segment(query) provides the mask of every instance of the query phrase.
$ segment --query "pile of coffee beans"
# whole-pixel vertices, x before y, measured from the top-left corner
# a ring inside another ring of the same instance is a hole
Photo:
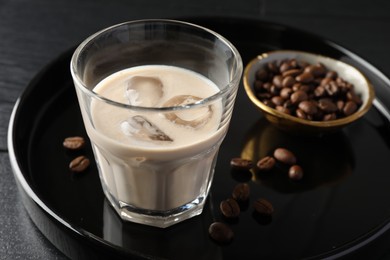
[[[253,88],[258,99],[264,104],[281,112],[307,120],[318,121],[326,121],[333,120],[349,116],[357,111],[362,103],[361,97],[355,93],[354,86],[350,83],[338,76],[337,72],[330,70],[324,65],[320,63],[316,64],[310,64],[304,61],[292,59],[270,62],[256,72],[254,85]]]
[[[71,161],[69,165],[69,169],[73,172],[82,172],[86,170],[89,166],[90,164],[90,160],[84,155],[80,155],[75,158]],[[77,150],[81,150],[85,145],[85,140],[83,137],[77,136],[71,136],[73,137],[68,137],[64,139],[63,143],[63,147],[69,150],[75,151]]]

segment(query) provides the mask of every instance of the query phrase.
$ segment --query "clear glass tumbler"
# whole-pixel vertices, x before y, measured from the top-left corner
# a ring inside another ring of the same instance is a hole
[[[159,227],[166,227],[185,220],[201,213],[211,185],[218,151],[227,131],[243,67],[240,55],[234,46],[222,36],[206,28],[181,21],[156,19],[132,21],[116,25],[98,32],[83,41],[75,51],[71,61],[71,71],[86,130],[91,141],[104,193],[113,207],[123,220]]]

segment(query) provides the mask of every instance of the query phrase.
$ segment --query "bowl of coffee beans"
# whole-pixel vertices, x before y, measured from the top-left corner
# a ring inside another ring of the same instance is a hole
[[[249,98],[264,115],[268,121],[274,124],[281,129],[300,134],[322,134],[336,131],[360,118],[370,109],[375,95],[373,87],[366,77],[356,68],[341,61],[325,56],[306,52],[290,50],[280,50],[261,54],[248,63],[244,71],[243,79],[245,90]]]

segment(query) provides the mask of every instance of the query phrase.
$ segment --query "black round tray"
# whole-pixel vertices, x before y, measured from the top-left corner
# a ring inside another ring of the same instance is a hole
[[[102,259],[117,258],[166,259],[282,259],[354,257],[368,255],[372,257],[388,251],[390,208],[390,175],[387,169],[390,157],[390,81],[374,67],[349,51],[332,42],[304,32],[281,25],[254,20],[222,18],[195,18],[186,20],[205,26],[220,33],[233,42],[243,56],[244,64],[262,52],[279,49],[296,49],[327,55],[353,65],[362,71],[373,83],[377,97],[372,108],[364,118],[335,134],[318,138],[306,138],[289,135],[271,126],[249,101],[242,86],[239,91],[229,132],[220,150],[213,185],[204,211],[201,215],[166,229],[155,228],[121,221],[104,197],[95,164],[82,174],[72,174],[68,168],[69,161],[80,153],[93,158],[90,144],[82,151],[72,153],[61,147],[64,137],[79,135],[86,137],[69,69],[69,64],[73,49],[65,53],[46,67],[31,83],[16,104],[10,123],[9,148],[12,167],[26,207],[33,221],[46,237],[68,257]],[[295,183],[282,174],[260,174],[232,171],[229,164],[231,158],[242,155],[257,159],[269,153],[278,146],[287,147],[296,153],[306,172],[304,179]],[[223,218],[219,210],[219,203],[231,195],[232,188],[239,182],[247,182],[251,188],[250,202],[245,205],[238,219],[230,221]],[[217,244],[209,238],[208,227],[215,220],[227,222],[232,228],[235,234],[233,241],[226,245]],[[253,211],[252,203],[259,197],[266,198],[274,204],[275,212],[271,219],[259,218]]]

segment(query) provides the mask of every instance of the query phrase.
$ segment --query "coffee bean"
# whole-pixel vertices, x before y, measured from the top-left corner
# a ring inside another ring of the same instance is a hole
[[[239,183],[241,184],[237,184],[233,190],[232,195],[233,198],[238,201],[247,201],[249,198],[250,192],[250,188],[248,184],[246,183]]]
[[[337,72],[333,71],[328,71],[325,76],[325,78],[327,78],[336,79],[338,75]]]
[[[252,168],[253,166],[253,162],[250,160],[245,159],[237,157],[238,158],[235,158],[231,159],[230,163],[231,167],[232,167],[239,170],[248,170]]]
[[[291,114],[290,110],[287,108],[283,106],[279,105],[275,107],[275,109],[283,113],[287,114]]]
[[[265,156],[267,157],[264,157],[257,162],[257,168],[262,171],[267,171],[271,170],[274,166],[276,162],[274,158],[270,156]]]
[[[277,148],[276,150],[275,148],[274,155],[273,153],[275,159],[281,162],[289,165],[293,165],[295,164],[297,160],[295,155],[290,151],[288,149],[282,148]]]
[[[314,96],[317,97],[323,97],[325,94],[325,88],[323,86],[319,86],[315,88],[314,92]]]
[[[326,72],[326,68],[322,65],[321,64],[318,64],[314,65],[310,65],[305,68],[304,72],[307,73],[311,74],[315,77],[323,76]]]
[[[280,95],[283,99],[289,99],[291,94],[294,91],[290,88],[284,87],[282,90],[281,88]]]
[[[222,243],[227,243],[231,241],[233,239],[234,235],[234,234],[231,228],[227,225],[221,222],[213,222],[209,227],[208,231],[211,238],[217,242]]]
[[[329,114],[325,114],[323,117],[323,121],[328,121],[337,119],[337,117],[335,113],[331,113]]]
[[[303,119],[307,119],[307,115],[306,114],[302,109],[298,108],[296,111],[296,116],[299,118]]]
[[[255,76],[256,78],[257,79],[261,81],[267,81],[268,79],[268,75],[269,77],[267,70],[263,69],[261,69],[257,71]]]
[[[70,162],[69,167],[73,172],[81,172],[87,169],[90,164],[90,160],[85,156],[78,156]]]
[[[348,116],[354,113],[357,109],[357,104],[353,101],[347,101],[344,106],[343,111],[346,116]]]
[[[239,216],[240,212],[240,208],[236,200],[231,198],[228,198],[220,203],[220,209],[223,215],[228,218],[235,218]]]
[[[323,98],[318,101],[318,107],[323,111],[326,113],[332,113],[338,110],[336,105],[331,99],[327,98]]]
[[[295,79],[291,76],[286,76],[288,77],[283,78],[282,83],[282,87],[285,88],[290,88],[296,83]]]
[[[282,74],[283,77],[286,77],[290,76],[294,77],[300,74],[301,74],[302,71],[299,69],[289,69],[291,70],[284,71]]]
[[[308,99],[308,96],[306,92],[302,90],[299,90],[295,92],[291,94],[291,95],[290,99],[293,104],[297,104]]]
[[[291,59],[278,62],[269,62],[265,67],[261,68],[256,72],[255,81],[253,86],[255,93],[259,100],[268,106],[277,110],[283,113],[289,114],[307,120],[323,121],[333,120],[347,116],[359,109],[362,104],[362,98],[354,92],[353,85],[339,77],[335,71],[329,70],[321,63],[313,64],[300,60]],[[356,109],[350,103],[344,113],[345,103],[352,100],[357,105]],[[327,97],[330,102],[319,100]],[[337,107],[337,112],[334,108]]]
[[[311,73],[305,72],[295,77],[296,81],[303,83],[307,83],[311,82],[314,78],[313,74]]]
[[[282,88],[283,86],[282,82],[283,80],[283,76],[279,75],[278,75],[274,77],[272,82],[274,86],[275,85],[278,88]]]
[[[301,102],[300,102],[298,106],[302,111],[309,115],[315,115],[313,114],[317,113],[317,108],[316,104],[315,104],[311,101],[306,100]]]
[[[283,105],[284,101],[284,99],[280,96],[275,96],[274,97],[273,96],[271,100],[276,106],[280,106]]]
[[[273,205],[267,200],[263,198],[259,198],[261,199],[257,199],[254,203],[253,206],[256,212],[262,215],[266,215],[269,216],[273,214],[274,210]]]
[[[77,136],[73,136],[75,137],[68,137],[64,139],[63,144],[64,147],[71,150],[75,150],[83,148],[85,144],[85,141],[83,137]]]
[[[303,175],[303,171],[301,166],[297,165],[294,165],[290,167],[288,173],[289,178],[293,180],[298,180],[302,179]]]

